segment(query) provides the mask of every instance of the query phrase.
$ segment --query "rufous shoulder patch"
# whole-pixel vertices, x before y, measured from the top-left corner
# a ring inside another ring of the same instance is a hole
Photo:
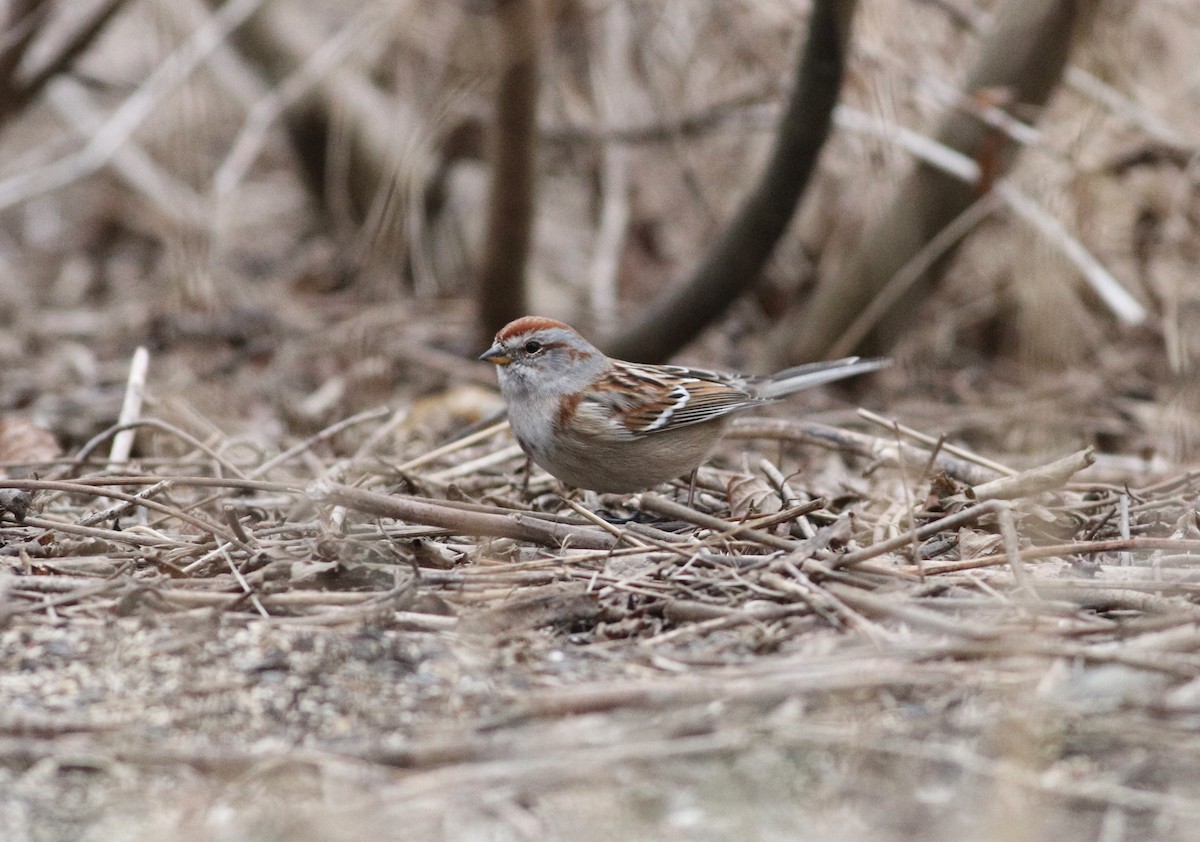
[[[561,401],[557,415],[556,422],[557,428],[561,430],[567,427],[574,418],[582,398],[582,393],[574,393],[563,397]]]

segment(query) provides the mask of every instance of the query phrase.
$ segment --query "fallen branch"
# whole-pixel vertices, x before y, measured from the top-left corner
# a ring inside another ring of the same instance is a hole
[[[1050,463],[1021,472],[1013,476],[1005,477],[975,486],[966,492],[967,497],[981,502],[989,500],[1008,500],[1031,496],[1064,487],[1076,473],[1095,463],[1094,448],[1088,448]]]
[[[929,461],[929,453],[917,447],[823,424],[792,419],[762,418],[739,418],[734,421],[727,435],[731,439],[771,439],[800,442],[838,451],[851,453],[890,465],[900,465],[901,461],[923,465]],[[981,484],[996,479],[996,474],[992,469],[971,463],[940,448],[934,457],[934,467],[949,476],[971,485]]]
[[[498,509],[493,513],[460,509],[429,499],[398,495],[385,495],[343,485],[318,481],[308,486],[307,495],[315,503],[341,506],[363,513],[452,530],[458,534],[508,538],[528,541],[552,547],[567,546],[588,549],[611,549],[617,546],[618,538],[600,530],[545,521],[530,515]]]
[[[1200,540],[1165,538],[1144,538],[1138,538],[1075,542],[1026,548],[1020,551],[1020,558],[1027,561],[1039,559],[1114,552],[1135,551],[1174,551],[1184,553],[1200,553]],[[1006,554],[994,554],[940,565],[924,567],[926,575],[956,572],[1004,564],[1009,560]],[[919,537],[926,528],[951,520],[946,518],[918,530]],[[959,515],[976,510],[969,509]],[[868,558],[880,553],[872,553]]]

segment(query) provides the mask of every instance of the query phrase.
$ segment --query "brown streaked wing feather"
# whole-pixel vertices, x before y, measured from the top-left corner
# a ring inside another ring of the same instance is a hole
[[[654,426],[662,417],[662,406],[646,405],[626,413],[624,423],[628,426],[646,433],[660,432],[709,421],[736,411],[766,402],[755,398],[743,391],[727,384],[705,380],[686,383],[689,396],[686,402],[673,407],[665,422]]]
[[[608,399],[608,405],[619,420],[619,425],[629,434],[638,437],[712,420],[732,412],[765,402],[752,396],[737,386],[732,378],[719,373],[673,366],[660,367],[621,363],[608,372],[597,384],[607,387],[596,392]],[[635,395],[642,399],[636,400],[630,397]]]
[[[667,389],[663,382],[650,371],[632,370],[618,364],[600,376],[579,400],[573,401],[569,415],[558,419],[560,430],[572,429],[580,438],[621,439],[641,438],[642,434],[625,423],[626,414],[635,410],[641,405],[630,399],[631,395],[662,395]]]

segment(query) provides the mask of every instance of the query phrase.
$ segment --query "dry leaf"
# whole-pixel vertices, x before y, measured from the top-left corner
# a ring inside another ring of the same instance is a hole
[[[0,463],[20,463],[12,469],[0,469],[0,476],[18,476],[28,474],[35,463],[51,462],[61,456],[62,451],[54,437],[50,432],[19,416],[0,417]]]
[[[736,519],[766,514],[772,514],[780,510],[782,506],[779,496],[773,487],[760,477],[747,474],[733,476],[728,482],[727,490],[731,514]]]
[[[967,527],[959,528],[958,537],[959,559],[971,559],[990,554],[993,549],[1002,542],[1002,537],[997,534],[982,531]]]

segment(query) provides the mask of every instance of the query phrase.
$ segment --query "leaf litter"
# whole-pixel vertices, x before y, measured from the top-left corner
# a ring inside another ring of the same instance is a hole
[[[1016,806],[1038,827],[1156,827],[1181,840],[1200,813],[1194,722],[1200,706],[1199,472],[1181,470],[1137,484],[1112,481],[1091,449],[1017,470],[878,417],[844,427],[784,418],[747,418],[715,463],[702,469],[693,507],[682,484],[625,498],[568,492],[539,470],[529,471],[502,422],[436,443],[393,410],[365,410],[269,454],[138,411],[64,458],[38,444],[8,455],[0,521],[2,809],[67,834],[86,826],[98,834],[177,832],[200,810],[199,838],[226,838],[217,818],[285,838],[395,838],[399,816],[407,833],[468,836],[486,827],[589,838],[600,825],[682,839],[744,833],[783,838],[796,821],[858,839],[920,825],[944,834],[992,832]],[[122,430],[134,430],[140,447],[127,461],[103,454]],[[40,801],[30,788],[79,797],[80,802]]]

